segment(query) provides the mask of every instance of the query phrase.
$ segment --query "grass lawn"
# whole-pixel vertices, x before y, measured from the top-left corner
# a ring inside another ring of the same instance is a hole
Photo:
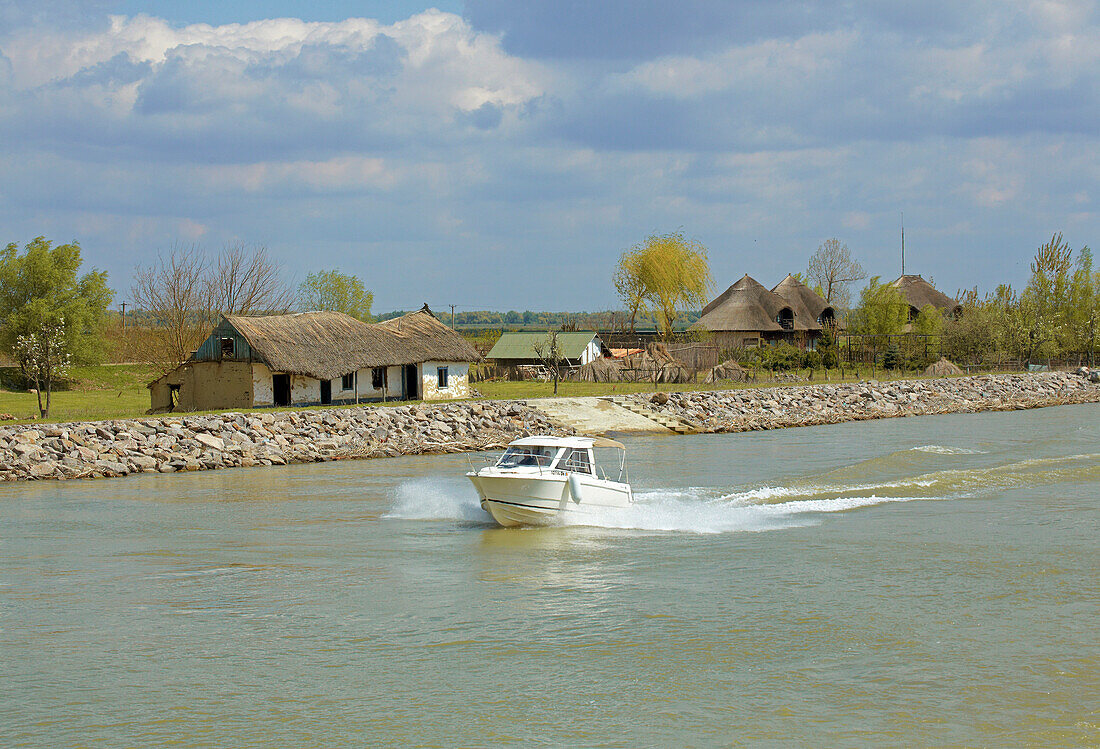
[[[693,383],[663,383],[656,385],[650,382],[595,383],[591,382],[559,382],[557,397],[602,396],[663,391],[670,392],[705,391],[848,382],[854,382],[872,378],[871,368],[867,367],[857,372],[849,367],[845,371],[845,377],[841,380],[838,370],[831,370],[827,379],[822,371],[815,372],[814,380],[774,380],[769,373],[761,372],[756,382],[741,382],[723,381],[717,384]],[[486,399],[522,399],[554,397],[552,382],[523,381],[519,382],[493,380],[475,383],[473,387]],[[881,382],[897,379],[916,379],[922,376],[918,373],[899,373],[895,375],[876,369],[873,377]]]
[[[73,368],[70,379],[52,393],[49,422],[61,422],[123,419],[143,416],[150,405],[149,393],[145,386],[157,373],[144,365],[113,364]],[[669,384],[631,383],[559,382],[558,393],[559,397],[603,396],[643,392],[714,390],[808,384],[804,381],[793,382],[765,379],[763,374],[758,382],[740,383],[725,382],[715,385],[700,383]],[[12,414],[19,421],[32,421],[38,414],[37,396],[33,393],[12,388],[21,380],[17,368],[0,368],[0,414]],[[553,397],[553,384],[549,382],[486,381],[473,384],[484,400],[508,400]],[[834,369],[827,381],[819,371],[811,384],[852,382],[872,377],[868,368],[857,375],[849,369],[842,381]],[[918,378],[917,374],[900,374],[893,378],[877,369],[874,376],[881,381]],[[258,411],[299,410],[303,407],[263,408]],[[407,402],[392,401],[387,406],[407,405]],[[343,408],[347,406],[337,405],[322,408]]]
[[[147,367],[139,365],[103,365],[99,366],[74,367],[68,380],[55,388],[51,396],[50,421],[76,421],[127,418],[142,415],[149,406],[149,393],[145,386],[154,376],[154,372]],[[0,393],[0,413],[15,415],[19,420],[30,420],[38,415],[37,395],[26,391],[2,389]],[[19,379],[17,368],[4,368],[1,375],[6,388]]]

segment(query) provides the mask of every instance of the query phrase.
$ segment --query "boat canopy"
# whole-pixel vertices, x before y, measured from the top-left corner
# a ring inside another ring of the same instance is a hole
[[[625,445],[609,438],[537,436],[529,436],[513,440],[509,446],[535,446],[585,448],[593,447],[600,448],[613,448],[625,451]]]

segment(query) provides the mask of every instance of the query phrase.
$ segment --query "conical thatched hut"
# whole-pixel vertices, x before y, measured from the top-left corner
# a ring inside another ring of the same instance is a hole
[[[793,303],[775,291],[771,291],[746,274],[703,309],[701,318],[692,327],[713,332],[715,341],[720,349],[740,348],[754,346],[767,342],[781,340],[804,346],[821,332],[821,326],[815,319],[820,312],[814,313],[807,306],[802,293],[790,283],[783,287],[784,291],[792,296]]]
[[[959,376],[964,374],[963,370],[943,356],[941,359],[928,367],[924,371],[924,376],[939,377]]]
[[[835,312],[833,308],[824,298],[791,275],[789,274],[771,290],[789,303],[795,314],[795,320],[804,322],[809,330],[816,326],[832,325],[835,320]]]
[[[735,361],[730,360],[720,364],[709,371],[704,382],[711,384],[724,380],[739,382],[747,381],[748,377],[748,372]]]
[[[929,304],[937,308],[946,315],[955,316],[961,314],[962,306],[955,300],[938,290],[920,275],[908,274],[899,277],[889,285],[897,288],[909,306],[909,320],[912,321],[920,312],[922,308]]]

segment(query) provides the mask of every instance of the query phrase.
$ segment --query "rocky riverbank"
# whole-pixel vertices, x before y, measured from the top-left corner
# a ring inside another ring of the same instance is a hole
[[[85,423],[26,425],[0,429],[0,478],[7,480],[64,479],[122,476],[134,473],[170,472],[333,460],[491,449],[505,444],[516,437],[534,433],[565,434],[571,432],[553,424],[547,416],[519,401],[273,412],[231,413],[195,416],[172,416]]]
[[[1024,409],[1048,406],[1100,402],[1100,386],[1090,382],[1087,376],[1063,372],[990,375],[946,379],[828,384],[747,390],[692,392],[632,396],[638,404],[656,412],[671,415],[700,432],[735,432],[826,424],[891,417]]]
[[[278,412],[231,413],[195,416],[178,415],[88,423],[25,425],[0,428],[0,480],[64,479],[121,476],[134,473],[170,472],[333,460],[493,449],[525,434],[570,434],[572,430],[555,423],[548,415],[523,401],[503,402],[474,402]],[[902,416],[1017,409],[1100,401],[1100,386],[1070,372],[981,376],[950,379],[817,385],[631,396],[640,410],[673,417],[698,432],[733,432]]]

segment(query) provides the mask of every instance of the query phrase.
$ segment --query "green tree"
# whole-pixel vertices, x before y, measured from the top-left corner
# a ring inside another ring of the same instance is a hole
[[[37,237],[24,247],[22,254],[15,243],[8,244],[0,254],[0,345],[17,361],[16,346],[19,336],[40,337],[46,329],[62,329],[61,352],[77,365],[102,362],[105,351],[104,333],[107,318],[106,311],[115,293],[107,286],[107,272],[93,270],[79,275],[82,262],[80,247],[76,242],[55,246],[43,237]]]
[[[940,309],[931,304],[926,304],[912,322],[912,332],[919,335],[928,336],[936,341],[942,335],[945,324],[944,315]]]
[[[876,276],[870,279],[867,286],[861,291],[860,304],[852,317],[852,326],[853,332],[864,334],[889,335],[901,333],[908,320],[908,305],[898,289],[892,285],[880,283],[880,277]]]
[[[832,326],[824,326],[817,344],[817,349],[820,353],[822,366],[826,368],[836,368],[839,364],[839,346]]]
[[[1100,337],[1100,273],[1094,272],[1092,252],[1086,245],[1079,252],[1074,273],[1069,283],[1067,303],[1064,308],[1063,342],[1062,347],[1064,352],[1080,354],[1082,360],[1092,365],[1095,361],[1095,356]]]
[[[1059,341],[1064,342],[1072,263],[1072,250],[1064,240],[1061,233],[1057,233],[1046,243],[1038,248],[1034,261],[1030,264],[1031,276],[1017,306],[1017,311],[1027,331],[1027,342],[1024,353],[1028,362],[1038,359],[1050,358],[1059,352]]]
[[[651,236],[622,255],[615,279],[616,288],[631,314],[631,331],[637,314],[649,303],[656,314],[656,321],[663,337],[671,337],[676,320],[684,308],[705,304],[713,280],[708,264],[706,248],[699,242],[685,238],[681,231],[668,234]]]
[[[373,294],[365,289],[363,283],[357,276],[343,273],[337,270],[311,272],[300,285],[298,290],[299,308],[304,311],[317,310],[338,311],[365,322],[372,322],[371,309],[373,301]]]

